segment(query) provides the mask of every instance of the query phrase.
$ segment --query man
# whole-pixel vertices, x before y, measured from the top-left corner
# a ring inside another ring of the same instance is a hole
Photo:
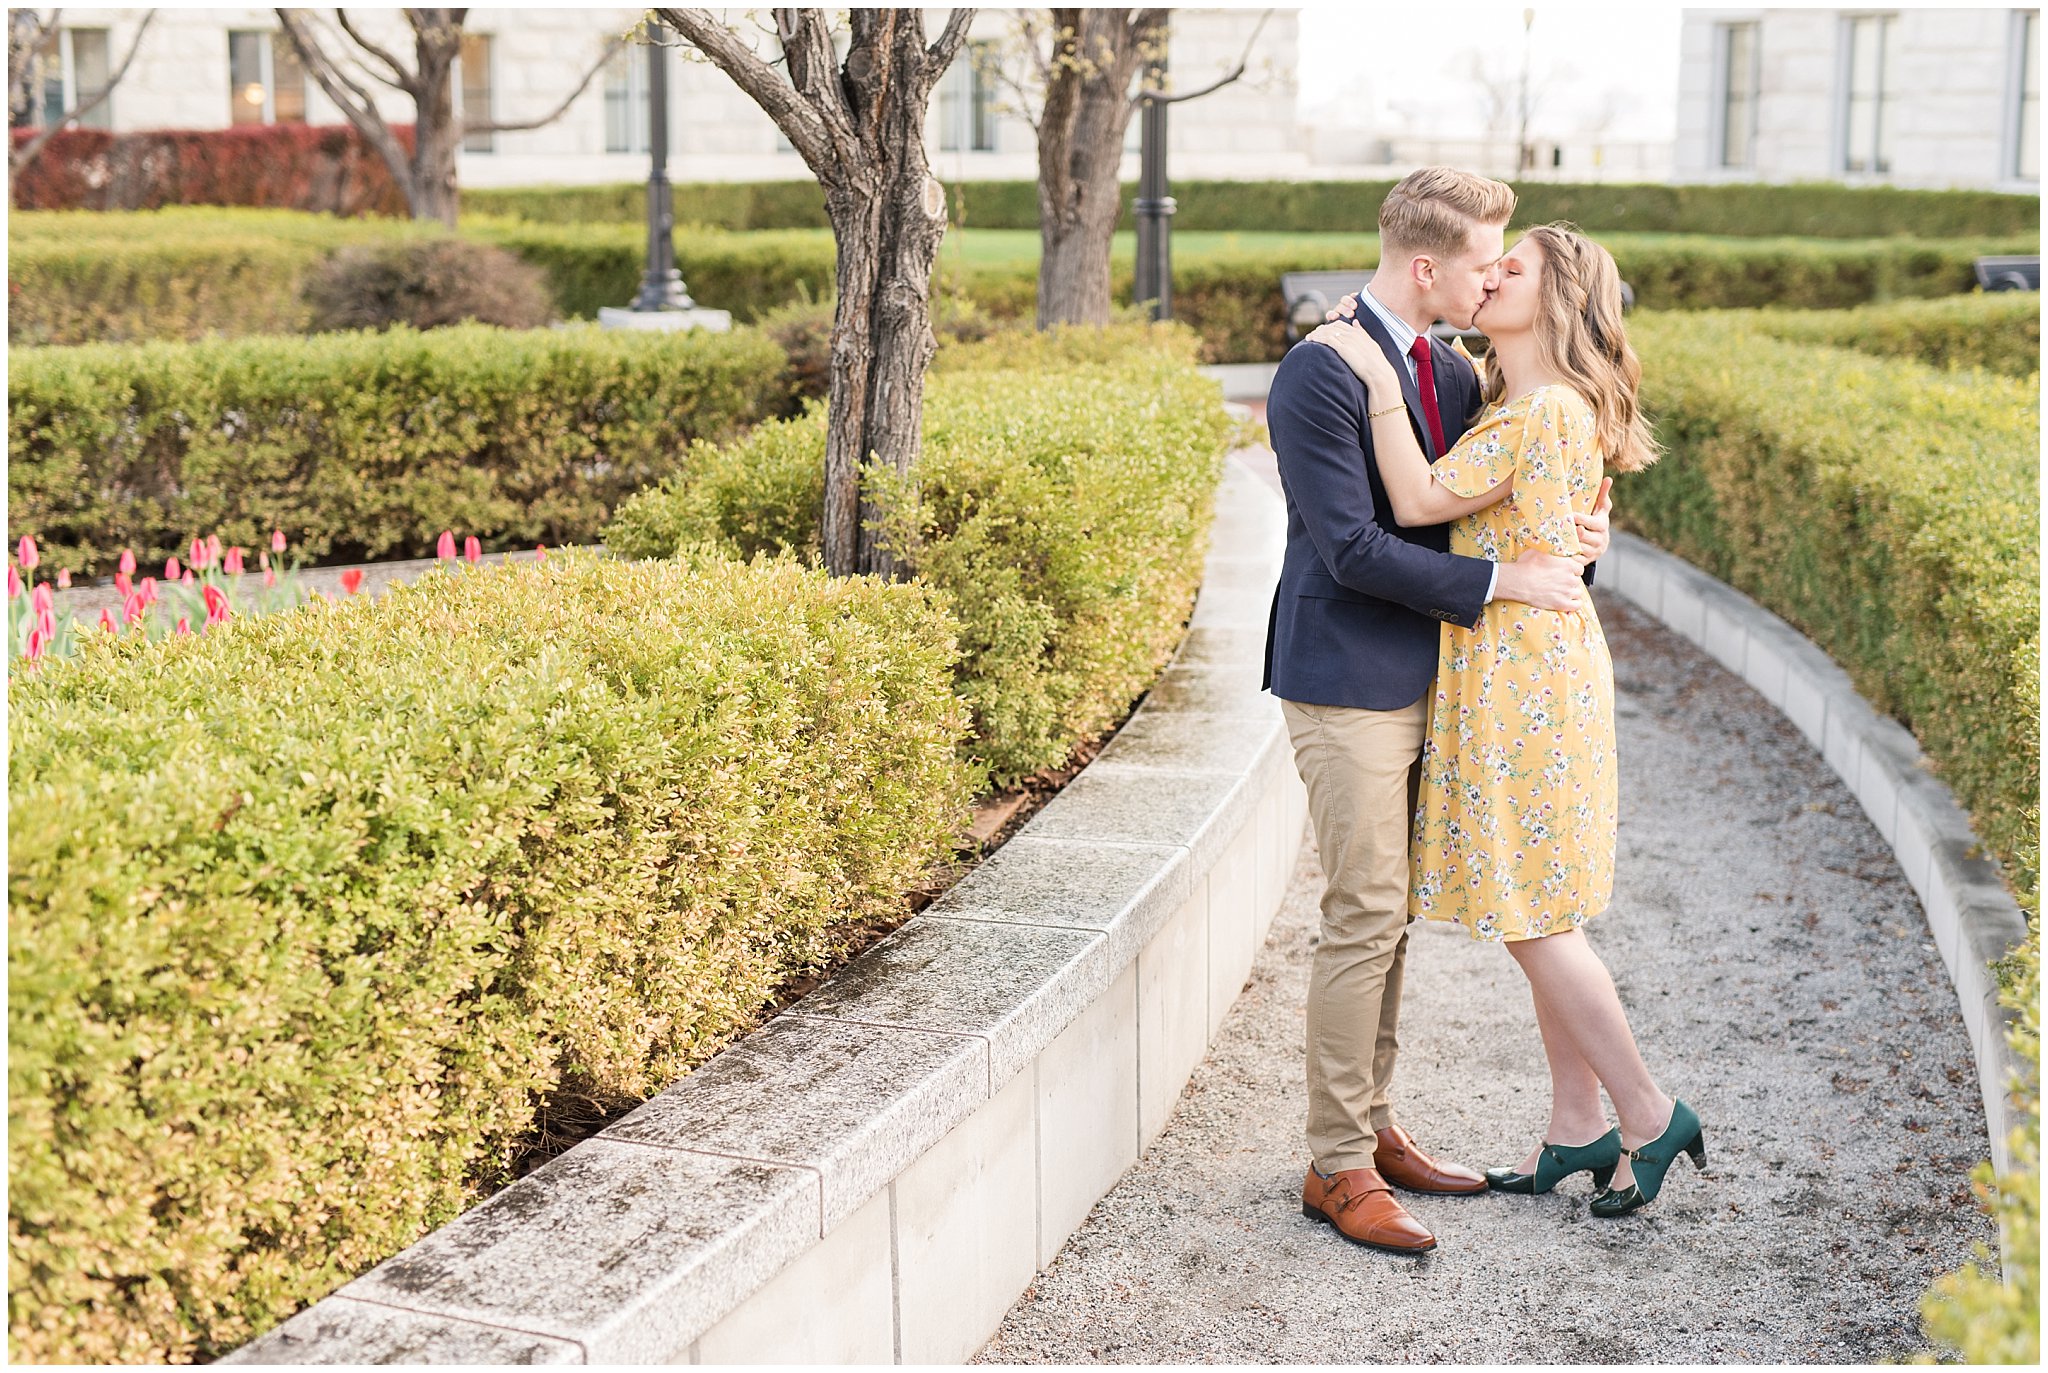
[[[1281,697],[1327,880],[1307,1004],[1308,1171],[1302,1209],[1355,1243],[1399,1253],[1426,1252],[1437,1240],[1393,1196],[1392,1188],[1439,1195],[1484,1192],[1480,1173],[1433,1159],[1393,1119],[1390,1094],[1407,935],[1409,826],[1442,620],[1470,628],[1495,596],[1553,610],[1572,610],[1584,593],[1582,562],[1534,551],[1503,565],[1448,553],[1448,525],[1409,529],[1396,524],[1377,469],[1364,387],[1332,349],[1303,342],[1283,359],[1269,393],[1266,416],[1288,510],[1287,546],[1269,623],[1264,686]],[[1502,183],[1441,166],[1416,170],[1393,188],[1380,208],[1381,260],[1354,318],[1403,371],[1406,408],[1426,455],[1435,462],[1463,433],[1479,410],[1479,383],[1467,358],[1427,335],[1438,317],[1467,328],[1485,298],[1516,196]],[[1579,523],[1587,560],[1605,550],[1607,518],[1604,507]]]

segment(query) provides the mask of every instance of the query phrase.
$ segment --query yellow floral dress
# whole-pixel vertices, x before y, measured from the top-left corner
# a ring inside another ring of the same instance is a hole
[[[1617,833],[1617,791],[1611,659],[1589,597],[1576,612],[1553,612],[1498,599],[1486,605],[1474,629],[1444,625],[1413,829],[1410,915],[1461,922],[1480,940],[1515,940],[1565,932],[1605,909],[1611,897]],[[1572,511],[1590,511],[1603,473],[1593,411],[1572,389],[1551,384],[1492,407],[1434,467],[1436,478],[1458,495],[1475,496],[1514,476],[1511,496],[1452,524],[1450,551],[1510,563],[1531,547],[1568,555],[1579,551]]]

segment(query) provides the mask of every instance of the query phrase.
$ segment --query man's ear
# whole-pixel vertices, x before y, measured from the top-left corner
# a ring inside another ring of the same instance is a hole
[[[1419,255],[1412,259],[1410,266],[1411,277],[1416,284],[1426,291],[1434,287],[1436,275],[1436,265],[1432,257],[1425,255]]]

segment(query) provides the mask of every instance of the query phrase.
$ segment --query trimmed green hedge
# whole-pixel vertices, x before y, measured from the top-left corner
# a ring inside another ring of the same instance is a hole
[[[748,1028],[789,977],[838,955],[850,927],[891,913],[951,850],[975,778],[958,756],[967,716],[953,692],[954,625],[927,588],[831,578],[787,563],[625,563],[567,551],[545,561],[434,575],[382,598],[312,606],[154,645],[108,640],[10,681],[10,1352],[19,1361],[150,1362],[217,1355],[447,1221],[504,1176],[524,1137],[551,1112],[634,1101],[662,1088]]]
[[[512,331],[470,325],[434,330],[16,351],[9,370],[9,518],[15,533],[35,533],[52,563],[87,574],[107,574],[124,546],[147,563],[181,552],[197,532],[216,532],[228,543],[260,547],[278,527],[312,560],[359,561],[384,555],[424,556],[441,529],[465,529],[497,548],[591,541],[618,501],[669,473],[690,441],[730,437],[789,406],[790,383],[783,351],[757,333],[656,335],[591,329]]]
[[[1227,428],[1215,386],[1191,366],[1195,340],[1183,329],[1138,325],[1103,331],[1014,335],[943,349],[927,385],[924,445],[913,492],[884,480],[870,487],[889,511],[888,526],[919,576],[942,593],[960,620],[959,690],[974,710],[976,751],[1001,784],[1066,760],[1074,742],[1111,727],[1152,680],[1178,640],[1199,583]],[[802,419],[766,424],[726,448],[698,444],[675,477],[625,504],[603,535],[608,549],[626,556],[662,557],[706,542],[738,555],[787,550],[815,557],[822,492],[823,412],[815,408]]]
[[[2032,235],[2039,224],[2039,197],[1979,191],[1922,191],[1825,183],[1691,185],[1517,182],[1517,226],[1567,218],[1594,232],[1661,232],[1731,236],[1851,238],[1893,236],[1930,238]],[[1193,230],[1371,231],[1392,179],[1367,181],[1175,181],[1176,227]],[[684,183],[672,188],[675,222],[728,229],[825,228],[823,194],[813,180],[756,183]],[[574,224],[645,219],[645,183],[464,191],[464,209],[543,222]],[[947,188],[954,223],[983,228],[1037,228],[1039,207],[1035,182],[950,182]],[[1123,224],[1130,225],[1135,183],[1123,185]]]
[[[1994,1180],[1987,1163],[1974,1176],[2002,1222],[2008,1285],[1992,1255],[1934,1285],[1921,1302],[1928,1333],[1972,1362],[2039,1362],[2039,703],[2038,380],[1935,370],[1921,363],[1774,337],[1781,330],[1841,338],[1867,313],[1880,348],[1918,354],[1949,335],[1953,320],[1870,311],[1807,329],[1799,317],[1777,314],[1644,318],[1630,328],[1644,363],[1644,403],[1669,451],[1655,467],[1617,480],[1618,520],[1749,593],[1799,627],[1848,670],[1862,696],[1909,726],[2003,867],[2030,919],[2028,943],[1998,969],[2003,1001],[2022,1013],[2011,1041],[2032,1077],[2014,1086],[2023,1121],[2013,1135],[2014,1172]],[[2017,307],[1972,301],[1985,322]]]
[[[1756,316],[1756,328],[1787,341],[1837,345],[1875,354],[1907,358],[1949,369],[1981,368],[2015,377],[2032,376],[2040,371],[2040,297],[2038,292],[1982,292],[1958,297],[1910,301],[1846,311],[1810,312],[1769,311]]]

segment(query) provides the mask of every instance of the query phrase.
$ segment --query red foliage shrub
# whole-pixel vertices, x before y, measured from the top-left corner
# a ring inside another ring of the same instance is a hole
[[[76,128],[59,132],[31,165],[13,178],[13,205],[19,209],[134,210],[176,205],[221,205],[295,209],[346,215],[405,215],[405,199],[380,155],[350,127],[283,124],[208,130],[162,130],[122,133]],[[411,149],[410,125],[394,128],[402,144]],[[15,147],[36,134],[33,130],[13,130]]]

